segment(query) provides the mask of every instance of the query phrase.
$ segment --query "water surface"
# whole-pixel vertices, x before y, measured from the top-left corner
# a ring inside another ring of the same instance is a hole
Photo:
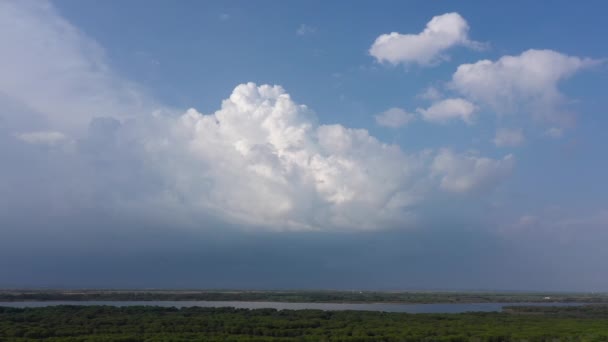
[[[368,303],[302,303],[268,302],[228,301],[28,301],[26,302],[0,302],[0,306],[21,308],[30,307],[40,307],[62,305],[94,305],[125,306],[150,306],[173,307],[227,307],[251,309],[270,308],[281,310],[287,309],[292,310],[308,309],[329,310],[355,310],[389,312],[422,313],[452,313],[475,312],[499,312],[506,306],[572,306],[583,305],[587,303],[467,303],[449,304],[445,303],[423,304]]]

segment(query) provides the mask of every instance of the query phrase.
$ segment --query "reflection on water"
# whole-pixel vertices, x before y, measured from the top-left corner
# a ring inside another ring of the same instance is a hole
[[[142,305],[147,306],[180,307],[228,307],[252,309],[266,308],[298,310],[303,309],[334,310],[357,310],[391,312],[422,313],[457,313],[477,311],[490,312],[502,311],[503,306],[523,305],[538,306],[566,306],[585,305],[581,303],[472,303],[450,304],[441,303],[435,304],[400,304],[378,303],[363,303],[359,304],[347,303],[296,303],[229,301],[44,301],[40,302],[32,301],[30,302],[0,302],[0,306],[25,308],[23,307],[40,307],[58,305],[99,305],[122,306],[135,306]]]

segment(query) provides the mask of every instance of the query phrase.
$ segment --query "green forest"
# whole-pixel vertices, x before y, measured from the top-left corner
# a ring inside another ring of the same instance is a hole
[[[427,314],[388,313],[365,311],[344,311],[248,309],[191,307],[179,309],[175,308],[144,306],[116,307],[112,306],[50,306],[38,308],[16,308],[0,307],[0,341],[160,341],[368,341],[525,341],[529,342],[540,341],[608,341],[608,307],[597,305],[577,307],[509,307],[500,313]]]

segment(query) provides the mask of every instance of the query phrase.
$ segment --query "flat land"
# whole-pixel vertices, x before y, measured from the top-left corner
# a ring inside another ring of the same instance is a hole
[[[52,300],[67,301],[261,301],[284,302],[337,303],[402,303],[406,304],[439,303],[520,303],[524,302],[537,303],[543,302],[576,303],[608,303],[608,293],[576,293],[504,292],[438,292],[416,291],[286,291],[184,290],[0,290],[0,301],[48,301]]]

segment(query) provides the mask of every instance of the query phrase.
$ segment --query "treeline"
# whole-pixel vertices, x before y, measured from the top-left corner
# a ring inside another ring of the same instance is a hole
[[[552,311],[546,308],[532,314],[524,313],[537,308],[513,308],[519,314],[501,313],[428,314],[389,313],[358,311],[282,310],[266,309],[250,310],[246,309],[189,307],[180,309],[174,308],[142,306],[130,307],[96,306],[51,306],[39,308],[0,308],[0,341],[125,341],[275,341],[383,341],[387,342],[408,341],[475,341],[479,342],[520,341],[536,342],[579,341],[608,341],[608,311],[606,307],[559,308]],[[572,309],[582,313],[576,318],[567,317]]]
[[[504,303],[527,302],[570,302],[593,303],[608,303],[608,294],[583,294],[579,293],[565,294],[517,293],[498,293],[482,292],[478,293],[466,292],[387,292],[365,291],[239,291],[117,291],[92,290],[73,291],[0,291],[0,301],[45,301],[49,300],[70,301],[258,301],[332,303],[342,302],[361,303],[375,302],[380,303],[392,302],[399,303],[478,303],[497,302]]]
[[[566,318],[591,318],[606,319],[608,316],[608,305],[603,304],[601,305],[568,306],[507,306],[503,307],[503,312],[512,314],[535,315],[539,315]]]

